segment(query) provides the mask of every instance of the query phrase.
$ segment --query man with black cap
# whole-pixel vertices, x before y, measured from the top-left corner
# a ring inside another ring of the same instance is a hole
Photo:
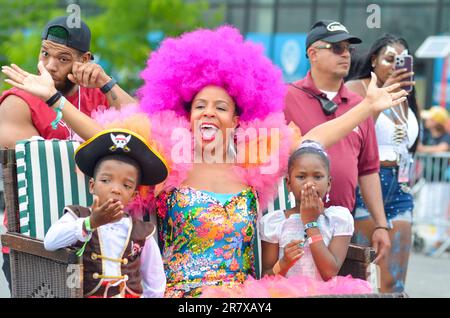
[[[307,35],[306,43],[307,57],[310,61],[311,69],[305,78],[289,85],[285,103],[285,115],[288,123],[292,121],[301,129],[303,135],[314,127],[342,115],[360,102],[363,98],[345,88],[343,79],[348,73],[350,68],[352,45],[363,42],[359,38],[350,34],[344,25],[335,21],[323,20],[315,23]],[[372,236],[372,245],[377,253],[376,263],[387,254],[390,246],[387,223],[384,211],[379,176],[379,163],[378,150],[373,120],[369,118],[352,131],[349,135],[327,150],[330,156],[332,183],[327,206],[343,206],[353,211],[355,203],[355,192],[358,182],[363,196],[375,222],[376,226]]]
[[[134,99],[119,87],[114,79],[107,75],[100,65],[91,62],[93,56],[90,51],[91,33],[89,27],[82,21],[77,25],[73,25],[70,17],[58,17],[47,24],[43,32],[39,60],[49,73],[58,91],[74,105],[88,116],[100,106],[109,106],[120,107],[120,105],[134,103]],[[46,139],[67,139],[71,137],[71,131],[63,121],[55,121],[57,115],[51,107],[40,99],[18,88],[13,88],[4,92],[0,97],[0,147],[15,148],[16,141],[36,136],[40,136]],[[8,257],[5,257],[5,272],[8,272]],[[8,279],[10,273],[5,273]],[[13,63],[12,68],[17,67]],[[3,249],[4,254],[7,249]]]
[[[88,116],[101,105],[119,107],[124,104],[135,103],[134,99],[119,87],[115,80],[106,74],[100,65],[92,62],[93,55],[90,51],[91,32],[88,26],[82,21],[77,25],[73,26],[69,17],[58,17],[47,24],[42,34],[42,42],[40,51],[39,60],[50,74],[57,90],[69,101]],[[13,88],[4,92],[0,98],[0,146],[14,147],[17,140],[24,139],[37,135],[47,139],[55,138],[60,139],[66,139],[70,137],[70,130],[62,120],[54,128],[51,124],[57,115],[47,104],[38,98],[18,88]],[[13,63],[12,68],[16,67]],[[3,70],[8,67],[2,67]]]

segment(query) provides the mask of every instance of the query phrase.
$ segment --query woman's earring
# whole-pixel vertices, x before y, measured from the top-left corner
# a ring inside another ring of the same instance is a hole
[[[296,202],[295,201],[295,197],[293,193],[294,192],[289,192],[288,196],[288,200],[292,208],[293,207],[294,207]]]
[[[325,203],[328,203],[330,201],[329,194],[328,192],[326,195],[326,198]]]
[[[235,135],[233,131],[229,136],[228,145],[228,155],[230,159],[232,159],[236,158],[237,154],[236,147],[234,139]]]

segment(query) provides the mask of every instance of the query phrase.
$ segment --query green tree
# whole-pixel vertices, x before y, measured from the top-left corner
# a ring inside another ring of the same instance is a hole
[[[58,9],[57,4],[57,0],[43,0],[39,1],[29,0],[23,0],[19,1],[11,0],[0,0],[0,65],[5,65],[13,62],[24,67],[26,69],[32,71],[36,70],[40,44],[40,35],[44,25],[48,20],[50,16],[56,16],[63,13],[63,9]],[[3,82],[4,76],[0,72],[0,92],[11,87]]]
[[[145,66],[153,44],[153,48],[158,44],[149,42],[148,36],[151,31],[158,31],[163,36],[176,36],[184,32],[200,27],[216,27],[223,19],[224,7],[211,11],[207,0],[190,1],[176,0],[133,0],[132,2],[120,0],[97,0],[95,1],[78,1],[81,11],[81,17],[90,27],[92,34],[91,50],[109,75],[115,76],[126,91],[134,92],[142,83],[138,74]],[[12,0],[0,0],[0,11],[2,15],[0,19],[0,41],[0,57],[2,65],[14,62],[32,72],[36,70],[37,59],[40,45],[40,35],[45,24],[53,17],[66,14],[64,6],[58,4],[62,1],[52,0],[43,0],[39,1],[23,0],[19,2]],[[10,88],[2,82],[0,90]]]
[[[92,29],[93,37],[93,52],[99,55],[101,59],[107,62],[102,64],[106,71],[115,75],[127,90],[134,90],[142,84],[138,73],[145,67],[151,48],[148,37],[150,31],[159,31],[165,36],[175,36],[199,27],[213,27],[219,23],[221,16],[220,11],[208,16],[204,14],[209,7],[208,2],[203,0],[187,3],[181,0],[134,0],[131,9],[129,3],[122,0],[97,0],[97,4],[104,12],[87,20]]]

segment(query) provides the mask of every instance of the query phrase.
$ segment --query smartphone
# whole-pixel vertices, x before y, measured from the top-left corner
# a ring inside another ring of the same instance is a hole
[[[405,72],[413,72],[413,56],[409,55],[398,55],[396,56],[395,57],[395,70],[406,68],[408,70]],[[413,88],[411,84],[407,86],[404,86],[401,88],[408,92],[411,92]],[[414,76],[412,75],[403,80],[404,81],[412,81],[414,80]]]

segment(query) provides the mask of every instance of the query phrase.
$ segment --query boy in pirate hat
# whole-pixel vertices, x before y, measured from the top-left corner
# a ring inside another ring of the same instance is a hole
[[[94,202],[90,208],[79,206],[66,206],[63,215],[49,230],[44,239],[45,248],[50,251],[69,246],[79,247],[79,256],[83,256],[84,273],[83,284],[85,297],[163,297],[166,281],[160,251],[152,235],[155,231],[154,224],[129,217],[124,210],[128,203],[134,199],[138,185],[154,185],[163,181],[167,176],[167,166],[163,158],[147,144],[141,136],[127,129],[110,129],[101,132],[85,142],[76,150],[75,157],[76,164],[83,173],[90,177],[90,193],[94,195]]]

